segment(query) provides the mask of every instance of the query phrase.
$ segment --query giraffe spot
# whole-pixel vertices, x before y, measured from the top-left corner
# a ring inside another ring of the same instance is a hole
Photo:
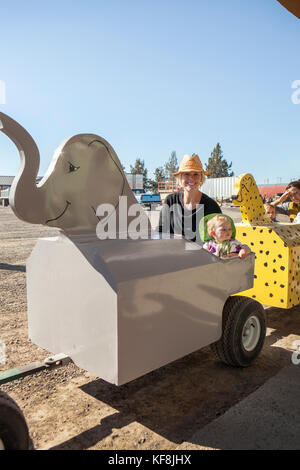
[[[282,288],[286,287],[282,284],[279,286]]]
[[[273,272],[276,273],[278,271],[275,269],[273,269]]]
[[[268,281],[267,283],[266,281],[265,286],[269,286]]]
[[[280,266],[280,268],[283,272],[285,269],[285,267],[284,266]]]
[[[267,267],[268,265],[267,261],[265,264],[264,262],[264,266]]]
[[[271,297],[273,297],[273,294],[271,293],[268,295]]]

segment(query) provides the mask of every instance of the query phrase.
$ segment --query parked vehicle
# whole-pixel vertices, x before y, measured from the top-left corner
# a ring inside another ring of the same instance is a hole
[[[161,199],[160,194],[145,193],[140,195],[140,201],[139,201],[144,207],[148,207],[151,208],[151,205],[159,205],[162,203]]]

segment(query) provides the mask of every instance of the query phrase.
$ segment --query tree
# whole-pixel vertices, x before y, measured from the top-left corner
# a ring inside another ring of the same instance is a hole
[[[130,173],[133,174],[142,174],[144,177],[144,181],[148,180],[147,179],[147,175],[148,171],[145,167],[145,162],[139,158],[137,158],[135,162],[134,166],[130,165]]]
[[[208,160],[208,164],[205,164],[207,170],[211,171],[207,178],[217,178],[222,177],[233,176],[235,172],[230,171],[232,166],[232,161],[230,164],[224,159],[223,154],[221,147],[218,142],[216,146],[212,151],[211,156]]]
[[[173,173],[176,173],[178,170],[178,162],[177,160],[176,151],[172,151],[169,159],[167,162],[164,166],[164,170],[166,179],[168,180],[172,180],[174,177],[173,178]]]
[[[155,182],[157,183],[165,180],[165,172],[163,167],[157,167],[154,172]]]
[[[158,183],[165,180],[165,174],[164,169],[163,167],[159,167],[155,169],[154,174],[154,180],[148,179],[147,181],[147,185],[151,191],[151,192],[156,193],[158,192]]]

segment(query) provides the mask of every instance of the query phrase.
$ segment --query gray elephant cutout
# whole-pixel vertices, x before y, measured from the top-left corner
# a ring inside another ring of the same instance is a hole
[[[99,218],[96,212],[99,204],[111,204],[116,210],[116,225],[118,231],[118,214],[119,196],[126,196],[128,208],[137,202],[133,193],[130,188],[118,157],[111,145],[103,138],[94,134],[78,134],[66,139],[56,150],[50,165],[45,175],[40,182],[36,184],[40,159],[38,147],[32,137],[21,125],[5,114],[0,112],[0,131],[7,135],[14,143],[19,150],[21,161],[21,165],[18,173],[13,182],[10,194],[10,204],[16,216],[26,222],[60,228],[67,234],[95,233]],[[129,224],[133,217],[128,217]]]

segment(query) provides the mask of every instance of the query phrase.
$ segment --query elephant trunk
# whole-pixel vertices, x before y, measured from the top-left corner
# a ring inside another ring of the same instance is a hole
[[[21,163],[18,173],[14,180],[11,188],[9,202],[16,216],[22,220],[32,223],[43,223],[41,215],[42,213],[43,199],[36,184],[36,179],[40,163],[39,152],[36,143],[27,131],[15,121],[0,111],[0,131],[6,134],[15,144],[19,151]]]

